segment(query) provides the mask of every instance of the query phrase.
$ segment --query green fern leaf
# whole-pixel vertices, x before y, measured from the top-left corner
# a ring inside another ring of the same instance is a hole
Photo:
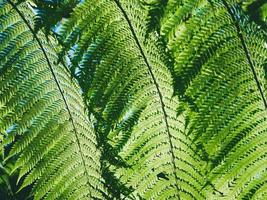
[[[6,188],[4,192],[12,196],[8,181],[12,176],[6,169],[12,168],[13,176],[18,176],[18,184],[25,195],[30,190],[35,199],[218,199],[267,199],[266,147],[267,139],[266,62],[267,58],[266,41],[266,34],[262,28],[254,23],[244,10],[246,2],[265,2],[259,1],[210,0],[151,0],[83,0],[72,10],[77,1],[35,1],[37,8],[37,30],[44,27],[46,32],[67,14],[67,18],[57,24],[56,36],[61,46],[58,59],[54,49],[55,43],[50,37],[46,41],[42,32],[37,34],[33,29],[33,13],[28,5],[18,1],[16,5],[7,0],[0,6],[0,121],[0,139],[5,160],[0,168],[0,185]],[[61,63],[65,58],[69,59],[71,75],[78,81],[80,88],[70,79],[68,71]],[[81,94],[87,105],[91,122],[86,119]],[[264,6],[257,6],[262,20]],[[67,7],[71,8],[66,13],[62,12]],[[71,6],[65,2],[75,2]]]
[[[53,48],[54,41],[48,43],[41,31],[37,36],[32,28],[34,14],[25,2],[17,6],[9,0],[0,3],[0,98],[1,106],[0,111],[1,125],[0,129],[4,134],[2,145],[5,151],[4,165],[8,164],[11,159],[16,159],[12,172],[19,171],[18,183],[21,191],[26,186],[33,184],[32,193],[35,199],[62,199],[77,198],[102,199],[105,194],[105,190],[101,176],[99,159],[100,153],[96,146],[96,139],[91,125],[84,112],[83,102],[77,84],[71,81],[68,73],[62,65],[55,65],[58,59]]]
[[[250,21],[235,1],[226,0],[214,1],[185,1],[179,2],[170,0],[166,6],[164,15],[161,21],[161,34],[168,42],[168,47],[175,61],[173,69],[176,85],[176,92],[185,103],[184,109],[189,111],[189,133],[193,139],[199,146],[205,159],[209,163],[206,169],[207,183],[204,189],[207,199],[266,199],[266,165],[267,161],[266,136],[267,132],[266,73],[267,52],[264,32],[256,25]]]
[[[126,165],[119,166],[106,160],[108,168],[123,185],[130,189],[131,193],[126,195],[122,190],[116,198],[151,199],[193,199],[204,199],[201,189],[205,181],[201,171],[206,162],[201,162],[199,156],[195,152],[196,148],[191,139],[186,136],[184,117],[175,115],[178,104],[177,98],[173,97],[171,76],[164,62],[164,54],[158,49],[156,36],[152,34],[146,37],[146,29],[145,14],[137,1],[85,1],[77,6],[69,19],[64,22],[59,30],[60,39],[64,45],[60,55],[68,52],[71,60],[72,70],[83,89],[90,110],[96,116],[98,134],[102,143],[108,143]],[[112,148],[106,150],[104,146],[103,152],[111,152]]]

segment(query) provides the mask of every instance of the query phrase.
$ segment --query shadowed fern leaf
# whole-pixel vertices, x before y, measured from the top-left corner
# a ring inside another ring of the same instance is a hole
[[[71,81],[68,73],[62,65],[55,65],[58,59],[53,48],[47,42],[41,31],[37,36],[32,30],[33,13],[27,4],[23,3],[17,6],[9,0],[1,2],[0,7],[0,98],[1,105],[0,110],[1,125],[0,129],[3,134],[1,145],[4,150],[4,165],[8,164],[11,159],[17,158],[12,171],[19,171],[18,183],[21,189],[33,183],[31,192],[35,199],[76,199],[80,198],[95,199],[104,199],[105,191],[100,173],[99,151],[96,147],[96,139],[92,128],[84,112],[83,102],[77,85]]]
[[[267,4],[266,0],[240,0],[240,4],[244,10],[249,15],[251,19],[261,26],[261,27],[265,29],[266,32],[267,28]]]
[[[266,73],[267,50],[263,32],[254,24],[250,22],[236,2],[228,0],[221,0],[207,1],[203,0],[181,1],[170,0],[166,6],[164,15],[161,21],[160,35],[167,41],[169,50],[172,54],[175,63],[173,67],[176,91],[185,106],[180,109],[189,110],[189,132],[190,136],[200,148],[209,165],[206,169],[207,181],[204,191],[207,199],[266,199],[266,189],[267,175],[266,170],[267,156],[266,141],[267,132]]]
[[[262,0],[139,0],[98,0],[34,1],[37,6],[36,31],[33,30],[33,13],[28,5],[20,1],[15,4],[7,0],[0,5],[0,132],[1,148],[4,160],[0,166],[0,186],[4,185],[5,196],[12,196],[14,188],[9,186],[9,179],[18,176],[19,192],[24,191],[23,195],[27,195],[30,190],[35,199],[212,199],[267,199],[267,193],[267,136],[267,104],[266,91],[267,55],[266,34],[260,21],[253,19],[250,7],[254,4],[260,10],[265,8]],[[54,50],[55,42],[50,38],[46,38],[40,30],[43,26],[46,32],[56,24],[54,32],[60,44],[59,59]],[[84,112],[83,99],[89,112],[90,122]],[[68,58],[68,67],[56,63]],[[69,71],[76,80],[71,81]],[[10,173],[11,167],[14,175],[9,178]]]
[[[90,0],[78,5],[69,19],[64,22],[59,30],[60,38],[64,45],[61,53],[69,52],[72,65],[71,69],[80,83],[86,96],[89,108],[96,117],[99,137],[113,147],[113,151],[125,162],[126,166],[107,164],[110,171],[132,192],[128,195],[121,192],[120,198],[147,199],[189,199],[193,198],[204,199],[201,189],[204,183],[201,173],[204,162],[200,162],[199,156],[195,152],[195,147],[190,138],[186,138],[184,119],[182,115],[177,118],[176,111],[178,104],[177,98],[172,96],[172,80],[167,68],[164,63],[164,56],[158,49],[156,44],[157,38],[152,34],[146,37],[145,14],[137,1],[98,0],[94,1]]]

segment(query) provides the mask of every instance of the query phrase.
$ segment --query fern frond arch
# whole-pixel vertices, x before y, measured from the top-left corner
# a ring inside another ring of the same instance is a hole
[[[21,4],[17,6],[11,1],[3,1],[0,6],[1,36],[1,76],[0,81],[1,105],[1,132],[5,134],[1,145],[4,150],[4,164],[8,163],[11,158],[18,157],[11,172],[19,171],[18,182],[23,179],[20,190],[34,182],[33,191],[35,199],[53,199],[62,195],[83,195],[92,198],[102,198],[105,191],[100,174],[99,152],[96,147],[96,139],[91,125],[84,112],[83,102],[77,84],[73,82],[63,65],[55,65],[58,59],[55,52],[42,33],[36,35],[32,27],[33,13],[27,4]],[[76,182],[76,188],[71,187]],[[5,114],[10,112],[14,115]]]
[[[0,186],[13,168],[14,174],[20,170],[19,185],[23,184],[22,191],[30,190],[35,199],[212,199],[265,199],[267,179],[266,166],[267,159],[266,138],[267,130],[266,107],[266,63],[267,59],[266,36],[262,18],[256,20],[246,5],[258,1],[212,0],[154,0],[90,0],[42,1],[36,0],[31,5],[37,10],[35,20],[28,5],[19,1],[14,4],[9,0],[4,2],[0,8],[0,18],[5,26],[0,26],[0,40],[4,42],[0,46],[0,56],[7,58],[1,61],[0,92],[6,93],[0,101],[0,127],[1,139],[5,141],[4,151],[11,156],[0,167]],[[55,36],[58,43],[45,40],[42,30]],[[25,46],[23,37],[28,44],[35,43],[33,51],[16,47]],[[63,148],[65,142],[64,138],[71,136],[72,143]],[[39,104],[43,106],[40,110],[33,107]],[[40,55],[40,62],[35,63],[35,59]],[[63,66],[66,57],[68,66]],[[29,95],[31,87],[33,92],[34,96]],[[49,121],[43,116],[51,116]],[[24,94],[25,87],[30,90]],[[50,105],[56,113],[52,112]]]
[[[214,1],[183,1],[183,5],[176,1],[169,1],[165,8],[165,12],[160,21],[160,28],[159,33],[163,40],[167,41],[168,49],[174,60],[174,64],[172,68],[174,79],[176,83],[175,88],[176,93],[184,103],[179,109],[188,110],[189,126],[189,133],[203,154],[203,159],[207,161],[208,165],[206,169],[207,181],[204,190],[208,199],[263,199],[267,197],[264,189],[266,184],[266,166],[262,163],[266,163],[266,142],[267,126],[266,117],[267,111],[266,94],[266,61],[267,57],[266,40],[266,33],[247,16],[236,1],[229,0],[216,0]],[[151,9],[155,9],[152,4]]]
[[[133,191],[127,197],[136,198],[155,198],[160,195],[166,198],[205,198],[201,193],[203,178],[200,170],[195,166],[200,166],[202,162],[197,162],[198,156],[194,154],[194,146],[186,134],[184,116],[176,116],[176,108],[178,104],[177,98],[173,97],[171,76],[164,62],[165,56],[158,48],[156,35],[150,34],[147,38],[144,17],[140,3],[133,1],[110,1],[85,1],[77,6],[69,19],[59,28],[59,39],[63,45],[62,53],[71,49],[72,70],[76,75],[84,91],[90,109],[100,123],[98,127],[107,127],[97,132],[112,145],[120,158],[126,163],[126,167],[117,167],[112,165],[108,168],[124,184]],[[131,132],[126,135],[120,128],[120,124],[127,123],[128,119],[136,122],[132,125]],[[132,111],[141,110],[140,114],[136,115]],[[115,142],[121,137],[125,139]]]

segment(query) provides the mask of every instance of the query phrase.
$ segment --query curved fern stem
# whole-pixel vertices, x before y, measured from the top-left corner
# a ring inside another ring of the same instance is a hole
[[[37,42],[40,47],[40,48],[44,55],[45,59],[46,60],[52,75],[56,84],[61,95],[68,113],[70,118],[69,119],[73,127],[74,132],[78,147],[81,157],[83,165],[84,166],[87,179],[87,183],[89,186],[90,188],[91,184],[90,186],[89,176],[85,162],[84,156],[81,150],[81,146],[80,141],[78,137],[77,130],[69,107],[65,97],[63,91],[60,86],[59,80],[57,78],[49,59],[43,46],[40,40],[31,26],[26,19],[23,14],[12,1],[8,0],[7,1],[19,15],[27,26],[32,34],[33,34],[34,40],[35,38]],[[91,191],[89,191],[90,193],[91,195]]]
[[[253,76],[254,78],[260,93],[262,99],[266,110],[267,110],[267,102],[262,88],[256,72],[254,65],[253,65],[251,57],[248,49],[243,35],[241,29],[239,25],[239,23],[236,19],[234,14],[226,1],[227,0],[222,0],[223,5],[224,5],[232,19],[236,28],[238,37],[239,37],[240,41],[245,53],[246,57],[247,60],[253,74]]]
[[[152,68],[148,61],[140,43],[138,39],[134,29],[129,18],[118,0],[114,0],[114,1],[122,13],[124,17],[128,24],[137,46],[140,51],[141,54],[148,69],[150,76],[151,74],[152,79],[157,91],[159,98],[163,114],[164,118],[164,121],[166,126],[166,130],[168,135],[169,145],[170,145],[172,162],[174,170],[174,173],[176,184],[177,193],[179,194],[178,179],[176,172],[177,171],[177,167],[175,163],[175,158],[173,149],[174,149],[171,138],[172,137],[170,132],[169,127],[166,110],[165,109],[165,105],[163,101],[163,97],[156,79],[154,74],[153,73]],[[179,199],[181,198],[178,195]]]

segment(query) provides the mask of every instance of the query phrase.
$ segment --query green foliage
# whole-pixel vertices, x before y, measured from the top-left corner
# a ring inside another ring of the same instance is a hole
[[[103,144],[103,153],[113,151],[112,157],[118,157],[124,162],[125,166],[112,162],[108,158],[104,161],[110,171],[121,181],[117,184],[124,184],[131,192],[127,198],[155,198],[159,196],[166,198],[187,198],[194,197],[199,199],[204,198],[200,191],[204,180],[199,169],[201,164],[194,150],[196,148],[190,139],[186,137],[183,115],[177,117],[176,110],[178,103],[177,98],[172,96],[172,80],[167,68],[164,64],[164,56],[157,46],[156,37],[152,34],[146,37],[145,19],[145,13],[136,1],[98,1],[86,1],[75,8],[69,20],[64,23],[59,31],[60,39],[64,45],[61,53],[72,48],[70,57],[72,65],[71,69],[79,81],[86,96],[87,103],[89,108],[97,120],[97,131],[101,140],[99,144]],[[128,195],[122,189],[120,199]],[[159,175],[163,173],[169,178],[163,180]]]
[[[266,0],[243,0],[239,2],[243,8],[248,14],[251,18],[253,20],[258,24],[264,28],[266,31],[267,25],[267,4]]]
[[[263,13],[256,19],[250,5],[264,13],[264,4],[261,0],[251,1],[217,0],[131,0],[33,1],[29,4],[37,10],[35,20],[30,5],[21,0],[15,4],[7,0],[0,4],[0,138],[3,157],[0,167],[0,186],[6,198],[18,198],[20,193],[22,198],[47,199],[196,199],[267,199],[267,175],[266,171],[267,155],[267,117],[266,86],[267,60],[266,37]],[[44,36],[43,29],[47,34],[51,28],[58,43],[51,37]],[[17,187],[13,182],[14,178],[18,183]],[[64,60],[68,61],[67,68]]]
[[[265,189],[267,180],[265,163],[267,163],[266,150],[267,119],[266,114],[267,105],[266,100],[266,67],[267,53],[263,30],[258,29],[257,25],[250,22],[241,9],[234,1],[185,1],[181,3],[177,1],[169,1],[165,9],[164,15],[161,21],[160,35],[167,40],[167,45],[175,61],[173,68],[176,92],[184,103],[180,109],[189,110],[189,120],[188,131],[194,142],[198,144],[204,153],[208,166],[205,171],[209,183],[205,188],[207,197],[211,199],[217,199],[221,197],[228,199],[265,199],[267,194]]]
[[[77,84],[71,81],[69,74],[62,65],[53,65],[58,59],[51,45],[46,42],[44,35],[40,32],[37,37],[31,28],[32,24],[29,20],[33,18],[33,13],[27,4],[21,4],[17,7],[12,3],[4,1],[0,6],[0,58],[0,76],[1,131],[4,135],[1,145],[4,151],[3,169],[16,159],[14,166],[9,174],[19,171],[19,175],[17,179],[17,190],[22,190],[27,186],[33,184],[31,194],[36,199],[75,198],[82,197],[102,199],[105,192],[100,172],[99,152],[96,147],[96,139],[91,125],[84,112],[83,102]]]
[[[60,20],[64,18],[68,18],[73,9],[79,2],[78,0],[37,0],[33,1],[36,6],[32,6],[36,9],[35,26],[35,31],[37,31],[43,28],[45,29],[45,33],[48,34],[50,33],[50,29],[55,27]]]

